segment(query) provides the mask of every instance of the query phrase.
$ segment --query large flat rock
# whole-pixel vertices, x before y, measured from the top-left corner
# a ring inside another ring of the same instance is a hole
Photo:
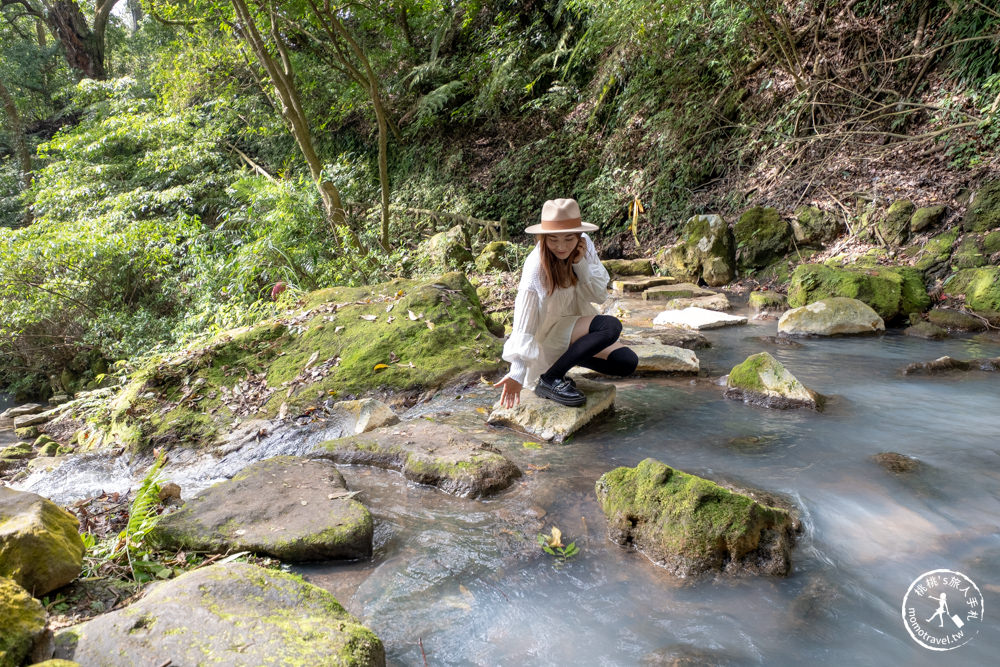
[[[630,347],[638,357],[639,361],[636,371],[643,374],[669,373],[684,374],[697,374],[700,369],[700,363],[696,354],[691,350],[670,345],[658,344],[647,344]]]
[[[694,350],[709,348],[711,344],[705,336],[698,331],[675,326],[658,326],[657,328],[629,327],[624,330],[619,340],[624,344],[631,345],[664,344]],[[651,327],[652,317],[649,322]],[[656,315],[661,311],[657,310]]]
[[[497,403],[488,418],[488,423],[513,427],[545,440],[561,442],[580,429],[600,414],[613,408],[616,391],[614,384],[588,381],[583,379],[577,379],[578,390],[584,393],[587,399],[585,405],[578,407],[566,407],[547,399],[539,398],[531,391],[522,391],[520,403],[512,408],[503,408]]]
[[[40,404],[29,403],[9,408],[0,414],[0,419],[13,419],[17,417],[34,414],[44,411],[45,407]]]
[[[84,544],[78,532],[79,526],[77,518],[51,501],[36,494],[18,491],[0,485],[0,576],[11,578],[33,595],[39,597],[74,580],[80,573],[84,551]]]
[[[688,307],[681,310],[667,310],[662,312],[654,318],[653,325],[668,325],[684,327],[697,330],[713,329],[728,326],[747,324],[747,317],[737,316],[696,307]]]
[[[287,665],[349,665],[361,667],[379,667],[385,664],[384,649],[377,636],[346,611],[331,594],[292,575],[244,563],[237,562],[194,570],[173,580],[155,585],[144,598],[125,608],[105,614],[58,634],[56,657],[74,660],[81,664],[108,667],[214,665],[282,666]]]
[[[161,519],[154,532],[154,539],[166,547],[220,553],[231,551],[248,551],[272,556],[286,562],[366,558],[372,553],[373,522],[369,511],[359,502],[351,498],[344,479],[331,462],[288,456],[281,456],[257,462],[242,471],[231,479],[214,485],[187,501],[180,510]]]
[[[367,465],[397,471],[413,482],[437,487],[445,492],[464,497],[478,498],[505,489],[522,474],[515,465],[492,446],[454,427],[423,419],[417,419],[358,435],[331,440],[321,443],[311,452],[312,456],[325,458],[341,464]]]
[[[646,300],[666,300],[678,298],[687,298],[709,296],[716,294],[714,291],[705,289],[693,283],[685,282],[648,288],[643,291],[642,299]]]
[[[696,307],[716,311],[726,311],[731,309],[731,305],[727,297],[721,293],[716,294],[686,298],[676,298],[670,299],[663,304],[664,309],[679,310],[690,307]]]

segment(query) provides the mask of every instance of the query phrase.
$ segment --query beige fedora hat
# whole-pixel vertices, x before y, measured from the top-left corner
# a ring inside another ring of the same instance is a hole
[[[596,225],[582,221],[579,205],[575,199],[567,198],[561,198],[546,201],[543,206],[541,216],[541,223],[527,227],[524,231],[529,234],[542,234],[592,232],[598,229]]]

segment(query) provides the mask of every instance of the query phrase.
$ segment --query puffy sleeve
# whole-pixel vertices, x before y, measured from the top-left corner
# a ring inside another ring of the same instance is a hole
[[[515,301],[512,332],[504,346],[502,358],[512,364],[508,375],[523,385],[526,378],[529,363],[539,357],[539,348],[535,338],[541,318],[541,303],[538,256],[536,250],[526,260]]]
[[[596,303],[602,303],[607,297],[607,287],[610,280],[610,276],[598,257],[595,246],[587,234],[582,235],[586,241],[587,249],[582,258],[572,265],[578,280],[577,288],[579,296],[589,302]]]

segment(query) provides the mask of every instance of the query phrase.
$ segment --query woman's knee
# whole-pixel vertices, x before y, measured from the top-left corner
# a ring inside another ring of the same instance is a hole
[[[590,324],[590,332],[601,332],[610,338],[610,342],[617,341],[622,331],[622,324],[620,320],[612,316],[603,315],[594,316]]]

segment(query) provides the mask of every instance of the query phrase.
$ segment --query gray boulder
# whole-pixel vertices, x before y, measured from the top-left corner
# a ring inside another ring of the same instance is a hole
[[[272,556],[287,562],[322,560],[367,558],[372,552],[373,520],[368,510],[350,494],[342,476],[331,462],[288,456],[281,456],[258,462],[245,469],[231,479],[214,485],[187,501],[180,510],[161,519],[154,530],[153,539],[167,548],[223,553],[230,551],[249,551]]]
[[[614,408],[616,389],[613,384],[589,381],[581,379],[576,381],[578,388],[586,397],[586,403],[579,407],[566,407],[547,399],[540,398],[530,391],[522,391],[520,403],[511,408],[505,408],[496,403],[487,421],[491,424],[511,426],[543,439],[561,442],[601,414]]]
[[[466,246],[464,233],[461,226],[456,226],[446,231],[436,234],[429,239],[421,243],[417,250],[418,256],[422,256],[429,265],[431,270],[438,271],[444,271],[463,270],[466,264],[474,262],[474,257]]]
[[[792,229],[781,217],[775,208],[755,207],[743,213],[735,225],[733,231],[737,249],[737,263],[741,271],[749,271],[766,266],[785,255],[789,250],[793,234]]]
[[[385,664],[384,648],[376,635],[352,616],[329,593],[289,574],[244,563],[235,562],[198,569],[154,586],[147,595],[135,603],[59,633],[55,655],[87,665],[132,667],[136,665],[326,665],[381,666]]]
[[[54,503],[36,494],[17,491],[0,485],[0,576],[11,578],[33,595],[39,597],[74,580],[80,574],[85,547],[78,532],[79,523],[76,517]]]
[[[877,333],[885,330],[884,321],[871,307],[859,300],[843,297],[833,297],[811,303],[807,305],[787,311],[780,318],[778,324],[778,332],[793,335],[812,335],[827,336]]]
[[[735,256],[736,246],[732,230],[720,215],[697,215],[692,217],[685,223],[679,242],[658,252],[654,261],[667,273],[680,279],[697,283],[702,278],[709,286],[720,286],[729,283],[735,276]]]
[[[483,273],[494,271],[513,271],[517,269],[518,257],[517,250],[511,243],[504,241],[494,241],[487,244],[475,259],[475,265],[477,270]]]
[[[791,223],[795,241],[800,244],[810,246],[820,246],[828,244],[838,236],[843,229],[843,225],[836,216],[813,206],[800,206],[796,211]]]
[[[806,387],[797,379],[777,360],[766,351],[751,356],[730,371],[727,381],[726,398],[741,400],[750,404],[779,409],[806,407],[814,409],[821,407],[821,396]]]

